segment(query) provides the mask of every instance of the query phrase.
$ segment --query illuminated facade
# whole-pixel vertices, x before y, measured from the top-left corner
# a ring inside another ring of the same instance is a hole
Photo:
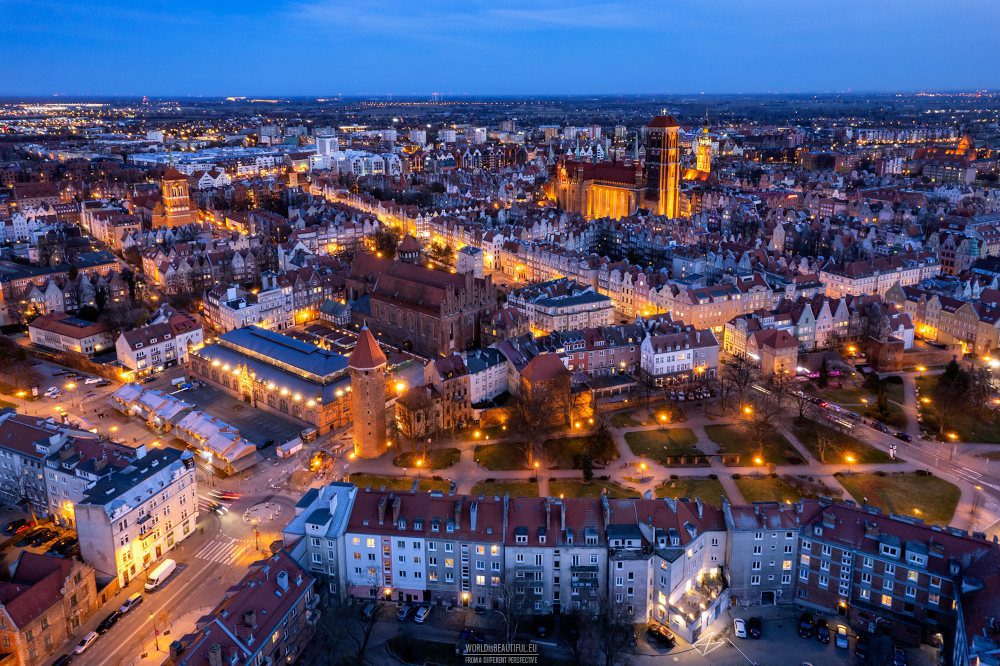
[[[127,467],[110,475],[87,490],[85,496],[76,506],[76,524],[82,558],[102,576],[118,579],[120,585],[124,587],[194,532],[198,513],[197,486],[193,454],[170,448],[153,450]]]
[[[347,370],[347,360],[342,356],[288,336],[253,326],[229,331],[218,338],[218,342],[190,352],[190,367],[192,375],[259,409],[294,418],[317,429],[321,434],[350,424],[350,381]]]
[[[680,169],[679,124],[673,116],[657,116],[646,127],[646,176],[645,205],[656,214],[674,218],[678,217],[680,212],[679,199]]]
[[[351,380],[354,433],[354,453],[363,458],[375,458],[386,452],[387,446],[386,413],[386,373],[387,359],[366,324],[362,329],[355,347],[348,361]]]
[[[197,222],[197,214],[191,202],[187,177],[174,168],[170,166],[161,179],[161,199],[156,205],[152,215],[152,227],[177,227]]]
[[[642,170],[638,164],[633,165],[605,162],[593,163],[571,160],[565,160],[556,165],[552,178],[547,185],[547,197],[564,210],[578,213],[589,219],[607,218],[618,219],[633,215],[641,203],[643,180]]]
[[[708,133],[707,126],[703,131],[702,135],[698,137],[696,148],[696,169],[700,172],[709,173],[711,170],[712,148],[712,140]]]

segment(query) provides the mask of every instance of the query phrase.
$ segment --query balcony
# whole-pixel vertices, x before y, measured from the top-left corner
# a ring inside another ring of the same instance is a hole
[[[704,616],[725,594],[725,583],[721,575],[704,575],[695,584],[670,605],[672,624],[676,625],[682,624],[686,629],[701,622]],[[683,622],[678,622],[681,618]]]

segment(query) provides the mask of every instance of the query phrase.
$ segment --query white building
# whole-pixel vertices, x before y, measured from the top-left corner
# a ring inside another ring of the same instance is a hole
[[[343,598],[345,591],[341,583],[345,578],[347,564],[344,534],[357,492],[357,487],[350,483],[334,482],[326,486],[308,491],[296,505],[295,516],[283,530],[282,537],[285,548],[300,565],[319,579],[327,581],[329,592],[339,598]]]
[[[469,372],[468,380],[470,404],[475,405],[493,399],[508,390],[506,360],[500,352],[492,347],[462,353]]]
[[[33,344],[59,351],[70,352],[88,356],[102,353],[112,348],[112,337],[105,323],[92,322],[57,312],[35,318],[28,325],[29,338]]]
[[[115,344],[118,361],[126,368],[140,374],[162,370],[163,368],[186,363],[190,349],[202,345],[204,340],[202,326],[189,315],[161,310],[161,316],[153,319],[151,324],[120,334]]]
[[[193,453],[166,448],[153,450],[125,469],[116,472],[88,489],[75,509],[78,535],[82,558],[103,577],[116,578],[123,587],[152,566],[194,531],[198,514],[197,486]]]
[[[689,328],[678,332],[649,334],[640,346],[640,368],[646,376],[653,378],[658,386],[675,379],[703,373],[707,376],[713,376],[717,371],[719,359],[719,343],[710,329],[698,330]]]
[[[408,137],[410,142],[421,146],[425,145],[427,141],[426,134],[426,130],[409,130]]]

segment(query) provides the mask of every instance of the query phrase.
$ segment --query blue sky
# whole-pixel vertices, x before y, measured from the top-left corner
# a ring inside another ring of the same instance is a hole
[[[300,95],[515,94],[801,92],[840,90],[922,90],[1000,88],[1000,2],[989,0],[497,0],[171,0],[0,0],[0,94],[257,95]]]

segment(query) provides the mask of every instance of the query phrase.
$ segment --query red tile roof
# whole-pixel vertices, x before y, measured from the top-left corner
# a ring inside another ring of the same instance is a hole
[[[380,348],[373,335],[366,324],[362,329],[355,347],[348,360],[348,364],[350,368],[361,369],[373,369],[386,364],[387,358]]]

